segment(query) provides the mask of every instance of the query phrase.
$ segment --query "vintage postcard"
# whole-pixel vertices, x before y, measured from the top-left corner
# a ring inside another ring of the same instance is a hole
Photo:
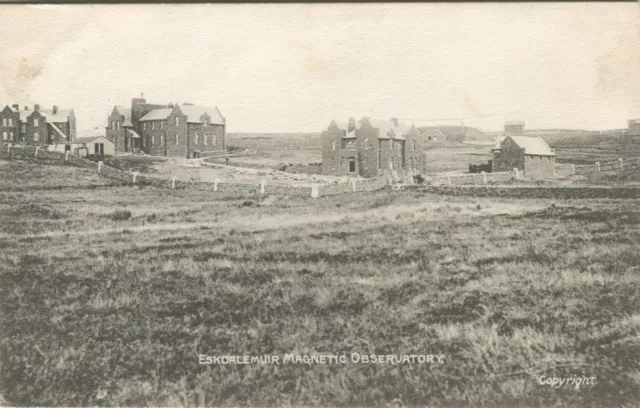
[[[640,5],[636,3],[526,3],[284,4],[0,4],[0,406],[419,407],[633,407],[640,401]]]

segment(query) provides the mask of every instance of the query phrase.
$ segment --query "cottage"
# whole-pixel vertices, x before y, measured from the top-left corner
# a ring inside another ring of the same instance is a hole
[[[492,149],[493,158],[492,167],[492,172],[510,171],[516,168],[523,173],[525,178],[530,179],[553,177],[555,173],[555,153],[542,138],[538,137],[516,136],[507,135],[498,137]]]
[[[189,103],[160,105],[147,103],[145,98],[132,98],[131,109],[120,105],[115,105],[108,118],[108,125],[106,129],[106,137],[113,142],[117,152],[143,153],[160,156],[200,157],[204,153],[225,150],[226,122],[217,107],[207,107],[197,106]]]
[[[408,126],[402,123],[396,117],[389,120],[376,120],[366,117],[357,122],[353,117],[346,122],[340,123],[334,120],[322,134],[323,158],[323,174],[345,176],[375,177],[382,174],[408,175],[424,173],[426,164],[426,157],[424,153],[425,143],[419,139],[415,126]]]
[[[96,136],[94,137],[85,137],[77,138],[74,142],[69,145],[67,149],[82,156],[97,157],[111,156],[115,155],[115,146],[113,142],[104,136]]]

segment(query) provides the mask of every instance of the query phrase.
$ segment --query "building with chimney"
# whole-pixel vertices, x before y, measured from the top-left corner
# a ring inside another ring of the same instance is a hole
[[[147,103],[145,98],[132,98],[131,108],[120,105],[114,106],[108,118],[108,124],[106,130],[106,137],[113,142],[117,153],[143,153],[156,156],[171,156],[193,158],[213,152],[225,150],[226,122],[217,107],[209,107],[197,106],[189,103],[177,104],[172,103],[164,105]]]
[[[640,136],[640,119],[633,119],[628,121],[628,126],[627,133],[626,131],[627,136]]]
[[[69,144],[76,138],[76,118],[73,109],[61,109],[54,105],[51,109],[41,109],[39,105],[34,105],[33,110],[26,106],[22,109],[16,104],[10,106],[6,106],[0,112],[0,131],[2,143],[37,145]]]
[[[507,135],[513,135],[515,136],[524,135],[524,131],[525,123],[522,121],[506,121],[504,127],[504,133]]]
[[[332,121],[328,128],[322,133],[323,175],[374,177],[385,174],[396,174],[400,176],[421,174],[425,172],[426,164],[425,142],[420,139],[414,125],[408,126],[400,122],[396,117],[389,120],[375,120],[364,116],[358,123],[354,118],[349,118],[347,122]]]
[[[534,137],[505,135],[497,138],[492,149],[493,160],[492,163],[492,172],[512,171],[515,167],[524,174],[524,178],[529,179],[552,178],[555,174],[555,153],[541,137]]]

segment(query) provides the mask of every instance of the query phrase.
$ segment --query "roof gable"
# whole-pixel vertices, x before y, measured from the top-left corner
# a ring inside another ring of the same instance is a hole
[[[514,136],[508,135],[510,136],[501,136],[497,138],[493,148],[493,150],[501,150],[503,143],[507,140],[511,140],[520,148],[524,150],[524,155],[549,156],[555,156],[554,152],[544,140],[540,137]]]

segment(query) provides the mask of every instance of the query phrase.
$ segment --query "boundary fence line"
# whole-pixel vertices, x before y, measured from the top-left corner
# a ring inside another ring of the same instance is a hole
[[[242,183],[217,180],[213,182],[197,181],[185,181],[179,180],[175,177],[170,178],[120,170],[106,165],[101,161],[97,162],[80,157],[68,151],[64,153],[47,150],[45,147],[17,145],[2,145],[0,149],[0,159],[11,160],[15,159],[48,164],[64,164],[88,168],[95,168],[100,175],[127,185],[153,186],[158,188],[175,189],[190,189],[228,192],[268,194],[278,194],[317,198],[323,196],[378,190],[387,186],[389,182],[386,178],[368,179],[352,179],[346,182],[328,184],[286,185],[270,183],[264,178],[258,183]]]

